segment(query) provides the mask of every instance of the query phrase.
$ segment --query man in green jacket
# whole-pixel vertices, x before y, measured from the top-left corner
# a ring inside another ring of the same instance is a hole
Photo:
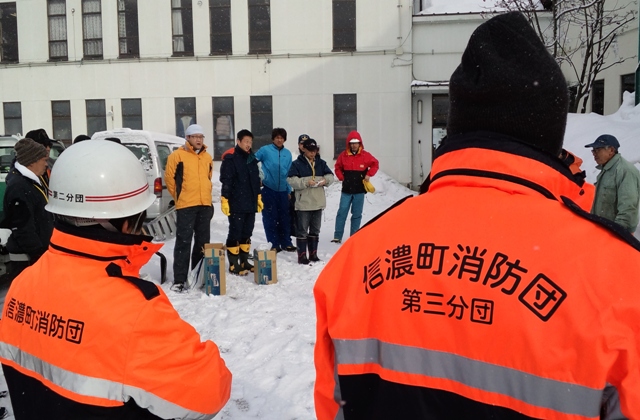
[[[601,172],[597,176],[595,197],[592,208],[591,213],[608,219],[618,224],[628,231],[634,233],[638,224],[638,207],[640,199],[640,171],[632,164],[623,158],[618,152],[620,145],[617,139],[613,135],[605,134],[600,136],[592,143],[584,147],[593,147],[592,152],[598,168]]]

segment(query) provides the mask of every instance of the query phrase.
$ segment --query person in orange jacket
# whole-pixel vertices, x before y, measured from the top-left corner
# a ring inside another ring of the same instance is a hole
[[[144,171],[135,156],[126,148],[111,141],[93,140],[76,144],[60,156],[52,172],[47,210],[56,215],[56,224],[49,248],[37,262],[17,277],[6,295],[0,326],[0,358],[16,420],[56,419],[212,419],[229,399],[232,377],[213,341],[202,341],[194,328],[181,319],[159,285],[139,278],[139,270],[162,245],[149,242],[152,238],[140,234],[147,209],[155,199],[149,188]]]
[[[521,13],[504,13],[485,22],[475,30],[449,83],[450,105],[446,140],[437,150],[426,192],[397,204],[356,233],[330,260],[314,285],[317,316],[315,406],[318,420],[339,419],[571,419],[640,418],[640,330],[640,290],[636,281],[640,268],[640,242],[615,223],[588,213],[572,200],[581,188],[566,165],[558,159],[562,147],[568,108],[568,89],[561,70]]]

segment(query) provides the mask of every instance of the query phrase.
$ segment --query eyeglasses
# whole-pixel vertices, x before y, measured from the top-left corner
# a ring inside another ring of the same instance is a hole
[[[188,136],[190,137],[198,139],[203,139],[206,137],[203,135],[192,135]]]

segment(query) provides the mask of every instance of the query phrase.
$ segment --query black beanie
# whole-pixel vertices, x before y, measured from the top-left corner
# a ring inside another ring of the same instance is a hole
[[[29,138],[42,145],[46,147],[51,147],[52,143],[48,135],[44,129],[40,128],[41,129],[32,130],[28,132],[25,136],[25,138]]]
[[[463,54],[461,63],[451,76],[449,89],[450,107],[447,130],[449,136],[476,131],[489,131],[508,135],[557,156],[561,151],[566,124],[569,100],[567,84],[559,67],[527,20],[519,11],[499,15],[480,25],[473,33]]]

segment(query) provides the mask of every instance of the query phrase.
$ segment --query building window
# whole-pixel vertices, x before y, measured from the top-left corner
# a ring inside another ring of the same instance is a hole
[[[53,61],[64,61],[68,60],[67,43],[66,3],[66,0],[48,0],[47,4],[49,33],[49,58]]]
[[[173,56],[193,56],[194,52],[193,39],[192,0],[171,0],[172,8],[172,20],[173,42]]]
[[[214,139],[213,143],[214,147],[214,160],[221,160],[222,154],[230,148],[234,147],[235,142],[234,119],[234,97],[213,97],[213,104]]]
[[[176,136],[185,138],[185,131],[188,126],[196,123],[196,102],[195,98],[175,98],[176,131]]]
[[[592,88],[591,97],[591,106],[592,112],[597,113],[604,116],[604,80],[596,80],[593,84]]]
[[[18,63],[18,38],[17,23],[16,2],[10,3],[0,3],[0,62],[5,63]]]
[[[103,55],[102,30],[101,7],[101,0],[82,0],[83,28],[83,39],[84,59],[102,59]]]
[[[22,134],[22,125],[21,106],[21,102],[7,102],[3,103],[3,107],[5,134]]]
[[[272,102],[272,96],[251,96],[251,130],[254,136],[252,149],[256,151],[263,146],[271,143],[271,134],[273,127]]]
[[[210,0],[210,16],[211,38],[211,55],[223,55],[232,53],[231,15],[230,0]]]
[[[356,0],[332,0],[333,28],[333,51],[356,51]]]
[[[141,99],[121,99],[122,113],[122,125],[127,128],[140,130],[143,128],[142,121],[142,116]]]
[[[119,57],[124,58],[139,57],[138,17],[137,0],[118,0],[118,26],[119,48]]]
[[[446,135],[446,129],[450,104],[449,95],[445,94],[434,94],[432,97],[432,159],[435,155],[435,151],[440,145],[442,140]]]
[[[620,99],[620,103],[622,103],[624,92],[628,92],[632,93],[635,92],[635,75],[636,74],[632,73],[630,74],[622,75],[621,78],[621,86]]]
[[[87,133],[88,136],[92,136],[95,132],[104,131],[106,130],[106,111],[105,100],[86,100]]]
[[[271,54],[270,8],[270,0],[248,0],[249,11],[249,54]]]
[[[52,101],[52,112],[53,134],[53,138],[58,140],[70,142],[72,138],[71,113],[70,106],[70,101]]]
[[[337,94],[333,96],[334,108],[334,158],[337,158],[339,154],[346,149],[346,139],[349,132],[357,129],[357,94]]]

